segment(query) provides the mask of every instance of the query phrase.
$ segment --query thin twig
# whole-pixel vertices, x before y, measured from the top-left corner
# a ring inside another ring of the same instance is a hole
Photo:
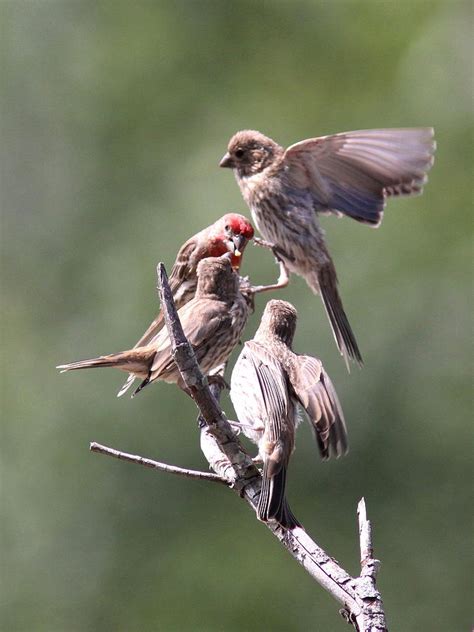
[[[164,472],[195,480],[201,480],[215,482],[228,485],[227,481],[217,474],[187,469],[167,464],[137,455],[130,454],[107,446],[102,445],[96,442],[90,442],[90,451],[102,454],[144,466],[148,468],[156,469]]]

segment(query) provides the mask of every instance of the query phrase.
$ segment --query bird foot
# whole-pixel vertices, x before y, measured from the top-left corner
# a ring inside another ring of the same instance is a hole
[[[280,274],[276,284],[256,286],[252,286],[251,290],[253,294],[259,293],[272,290],[276,290],[281,289],[287,286],[289,282],[289,275],[288,270],[286,266],[282,260],[278,259],[277,260],[280,267]]]
[[[251,430],[255,430],[255,426],[250,424],[240,422],[227,419],[228,423],[234,428],[238,429],[238,433],[240,433],[243,428],[247,428]]]
[[[216,374],[215,375],[211,375],[207,377],[208,382],[209,386],[214,385],[218,386],[221,390],[230,390],[230,386],[227,382],[222,375]]]
[[[288,254],[284,249],[279,246],[268,241],[262,239],[258,237],[254,237],[253,240],[254,244],[267,249],[271,250],[278,262],[280,262],[283,258],[290,261],[294,261],[294,257]]]

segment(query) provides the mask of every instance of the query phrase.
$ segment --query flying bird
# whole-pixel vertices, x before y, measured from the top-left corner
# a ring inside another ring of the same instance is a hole
[[[197,266],[202,259],[209,257],[218,257],[228,252],[231,252],[231,262],[234,269],[239,272],[244,251],[247,244],[254,236],[254,230],[250,222],[244,216],[234,213],[227,213],[212,224],[191,237],[183,244],[179,250],[169,277],[169,283],[177,309],[181,308],[195,296],[197,284]],[[141,337],[134,346],[134,348],[145,346],[152,342],[164,325],[164,319],[162,309]],[[119,397],[129,390],[137,377],[132,372],[117,395]]]
[[[259,459],[263,462],[262,487],[257,510],[257,517],[263,521],[275,520],[288,529],[300,526],[288,506],[285,496],[286,477],[289,461],[294,448],[299,406],[304,409],[313,430],[322,458],[327,459],[332,454],[339,456],[347,452],[347,435],[343,413],[332,383],[319,360],[313,357],[294,353],[292,347],[298,313],[290,303],[279,300],[272,300],[267,303],[258,329],[253,340],[246,342],[232,373],[230,394],[239,422],[231,422],[241,428],[244,434],[258,445]]]
[[[206,375],[211,371],[226,362],[240,338],[248,317],[248,306],[239,289],[239,277],[232,267],[228,253],[220,258],[210,257],[198,262],[197,273],[198,282],[194,298],[184,305],[178,312],[185,335],[192,346],[202,372]],[[73,370],[101,367],[114,367],[130,373],[142,380],[133,396],[148,385],[157,380],[174,383],[186,391],[184,383],[172,356],[171,342],[166,328],[163,328],[150,343],[133,349],[114,354],[58,366],[62,372]]]
[[[258,131],[248,130],[237,132],[231,139],[219,166],[233,169],[238,184],[256,225],[264,239],[272,245],[289,270],[303,277],[314,293],[320,294],[338,347],[348,365],[348,357],[362,364],[362,357],[341,301],[335,267],[326,245],[324,233],[318,219],[318,214],[345,215],[373,227],[380,226],[387,198],[393,196],[409,196],[421,193],[432,165],[435,148],[432,128],[408,128],[354,131],[304,140],[285,149]]]

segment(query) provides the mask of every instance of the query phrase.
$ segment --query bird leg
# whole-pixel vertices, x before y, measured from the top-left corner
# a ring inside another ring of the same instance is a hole
[[[243,428],[247,428],[255,431],[264,430],[264,426],[249,424],[236,421],[227,419],[228,423],[233,427],[231,428],[237,428],[239,431]]]
[[[288,270],[284,262],[276,256],[276,258],[280,268],[280,272],[279,277],[276,283],[269,285],[251,286],[251,290],[253,294],[259,293],[267,291],[276,290],[281,289],[287,286],[289,282],[289,275]]]
[[[254,243],[257,245],[271,250],[280,268],[280,272],[279,277],[276,283],[271,285],[251,286],[251,292],[254,294],[268,291],[281,289],[287,286],[289,282],[289,274],[283,259],[292,260],[292,257],[288,255],[285,251],[278,246],[258,237],[254,237]]]
[[[258,237],[254,237],[253,240],[254,244],[271,250],[278,261],[280,261],[283,257],[290,261],[294,261],[294,257],[290,255],[286,252],[279,246],[268,241],[262,239]]]

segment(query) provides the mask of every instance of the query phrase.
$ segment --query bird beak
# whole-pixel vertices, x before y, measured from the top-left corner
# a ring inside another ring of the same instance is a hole
[[[244,247],[245,249],[246,241],[247,241],[245,236],[241,234],[237,234],[232,236],[231,243],[233,247],[233,254],[237,257],[241,257]]]
[[[226,168],[233,168],[234,164],[231,156],[228,151],[226,153],[221,160],[219,164],[219,167]]]

